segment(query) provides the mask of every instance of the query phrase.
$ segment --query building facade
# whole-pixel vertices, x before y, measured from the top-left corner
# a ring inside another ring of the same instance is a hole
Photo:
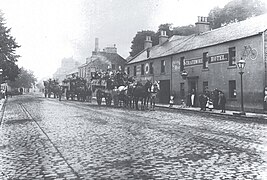
[[[61,83],[66,77],[66,76],[70,74],[77,69],[80,64],[80,63],[76,61],[71,57],[72,58],[63,58],[61,61],[61,67],[57,69],[57,71],[53,74],[53,78],[58,80]]]
[[[239,70],[236,65],[239,60],[243,59],[246,63],[243,76],[244,104],[245,110],[256,111],[263,111],[263,107],[264,89],[267,84],[266,71],[267,39],[266,35],[267,23],[267,16],[263,15],[240,22],[231,24],[227,26],[213,30],[209,30],[207,19],[199,17],[198,22],[196,26],[202,31],[197,34],[189,36],[173,36],[160,42],[162,44],[147,48],[129,61],[127,65],[127,72],[138,80],[144,81],[147,79],[154,81],[160,81],[161,90],[159,94],[159,102],[168,104],[171,93],[175,95],[177,104],[186,99],[188,93],[195,89],[197,96],[207,90],[219,89],[225,93],[227,100],[227,109],[240,109],[241,97],[241,84]],[[186,76],[180,76],[184,71]]]
[[[117,52],[117,49],[115,45],[107,47],[101,51],[98,48],[98,40],[96,37],[95,46],[95,51],[92,52],[92,56],[86,59],[86,63],[78,67],[78,75],[83,78],[85,78],[89,84],[91,80],[94,73],[98,71],[102,72],[103,71],[107,71],[108,69],[113,71],[124,70],[126,63],[127,63],[125,59],[120,56]]]

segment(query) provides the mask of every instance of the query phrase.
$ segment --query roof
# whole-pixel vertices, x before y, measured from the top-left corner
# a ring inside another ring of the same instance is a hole
[[[188,51],[206,47],[231,41],[248,37],[253,36],[259,34],[263,32],[267,29],[267,14],[266,14],[248,19],[244,21],[239,22],[230,24],[226,26],[216,29],[202,33],[198,35],[183,36],[179,36],[175,35],[169,38],[166,42],[161,45],[157,45],[150,48],[150,56],[151,57],[147,58],[146,50],[144,50],[134,57],[128,64],[136,63],[139,62],[150,59],[167,56],[169,55],[176,54]]]
[[[92,55],[89,59],[89,62],[85,63],[78,67],[81,68],[87,66],[89,64],[93,64],[97,62],[97,60],[98,60],[109,63],[110,62],[115,62],[120,61],[118,62],[123,62],[123,64],[126,64],[127,61],[118,54],[116,53],[99,52],[96,52],[98,53]]]

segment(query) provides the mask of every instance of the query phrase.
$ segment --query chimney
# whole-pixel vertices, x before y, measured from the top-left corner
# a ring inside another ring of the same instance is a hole
[[[147,49],[152,47],[152,43],[151,36],[146,36],[146,38],[144,44],[144,49]]]
[[[208,17],[206,17],[198,16],[198,21],[199,22],[195,23],[198,35],[199,34],[205,32],[210,31],[210,23],[208,21]]]
[[[160,45],[167,41],[168,39],[168,37],[166,31],[162,30],[160,32],[159,41],[159,45]]]
[[[95,38],[95,52],[98,52],[99,50],[99,39],[97,38]]]

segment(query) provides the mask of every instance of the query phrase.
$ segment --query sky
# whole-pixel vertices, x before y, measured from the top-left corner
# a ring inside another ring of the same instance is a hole
[[[39,79],[46,77],[51,77],[61,65],[61,59],[72,57],[81,63],[85,63],[86,57],[90,57],[93,50],[95,38],[99,38],[99,47],[102,49],[109,45],[116,44],[119,53],[122,57],[127,58],[130,52],[131,42],[138,31],[147,30],[157,31],[158,25],[166,23],[172,23],[173,27],[194,24],[197,20],[197,16],[208,16],[209,11],[216,6],[222,7],[231,0],[222,0],[218,1],[212,0],[0,0],[0,9],[4,14],[6,21],[6,26],[11,28],[11,35],[16,38],[17,43],[22,46],[15,52],[22,57],[18,61],[18,65],[34,72],[34,75]]]

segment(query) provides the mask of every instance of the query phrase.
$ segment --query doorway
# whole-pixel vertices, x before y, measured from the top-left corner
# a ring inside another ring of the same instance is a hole
[[[170,80],[161,80],[160,83],[159,99],[159,103],[167,104],[169,103],[170,93]]]

